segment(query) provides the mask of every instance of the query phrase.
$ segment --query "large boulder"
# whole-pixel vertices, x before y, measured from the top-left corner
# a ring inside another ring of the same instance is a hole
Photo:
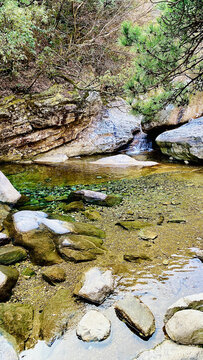
[[[16,350],[17,348],[16,342],[14,337],[7,333],[1,329],[0,330],[0,360],[18,360],[19,358]]]
[[[88,342],[93,341],[100,341],[104,340],[109,336],[111,328],[111,324],[109,320],[101,313],[95,310],[91,310],[85,314],[80,321],[77,327],[77,328],[76,332],[78,337],[84,341]]]
[[[146,338],[150,337],[155,331],[155,319],[150,309],[138,298],[129,294],[130,295],[126,295],[124,299],[118,301],[115,305],[115,310],[118,316],[121,320],[123,320],[138,333],[141,337]]]
[[[21,196],[20,194],[13,186],[3,173],[0,170],[0,202],[11,204],[15,203],[19,200]]]
[[[98,304],[99,304],[103,303],[106,298],[109,294],[113,292],[114,288],[114,280],[112,274],[110,270],[103,272],[100,269],[96,268],[92,268],[86,272],[76,286],[74,292],[74,294],[93,303]]]
[[[203,117],[195,119],[184,125],[183,125],[176,129],[167,131],[161,134],[156,138],[156,142],[161,149],[162,153],[172,157],[178,160],[182,160],[193,161],[197,162],[203,160]]]
[[[189,120],[197,118],[202,116],[203,112],[202,97],[203,92],[199,92],[194,95],[190,95],[189,104],[185,106],[177,107],[171,104],[167,105],[166,108],[157,113],[154,117],[150,119],[142,118],[141,122],[142,130],[147,133],[155,137],[164,131],[178,127],[183,124],[188,122]]]
[[[0,302],[1,302],[8,299],[11,294],[11,291],[12,289],[15,285],[17,281],[19,276],[19,272],[15,269],[7,266],[1,265],[0,266]]]
[[[133,139],[133,133],[139,130],[139,125],[141,117],[136,117],[130,114],[130,109],[124,100],[118,98],[117,100],[109,104],[100,108],[100,114],[94,117],[92,123],[90,118],[89,123],[83,131],[81,131],[77,138],[62,146],[55,150],[49,152],[45,155],[55,156],[62,153],[69,157],[81,155],[86,155],[115,152],[119,148],[126,144]],[[93,92],[87,99],[87,101],[100,101],[97,94]],[[39,157],[35,160],[39,162]]]
[[[203,358],[203,349],[196,346],[186,346],[177,344],[169,340],[165,340],[160,344],[158,345],[153,349],[142,352],[139,356],[138,356],[133,360],[202,360]]]
[[[178,343],[186,345],[203,345],[203,312],[197,310],[187,309],[176,312],[166,324],[165,327],[166,332],[170,339]]]

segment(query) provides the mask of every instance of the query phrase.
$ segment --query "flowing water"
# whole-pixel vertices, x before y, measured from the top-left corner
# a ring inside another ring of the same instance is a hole
[[[153,347],[164,339],[163,324],[164,314],[168,306],[183,296],[203,292],[202,263],[195,256],[196,248],[203,248],[203,224],[202,220],[203,208],[203,171],[200,167],[180,164],[163,163],[155,167],[143,169],[132,168],[105,168],[88,164],[89,158],[71,160],[63,165],[54,166],[22,165],[1,165],[0,168],[20,191],[35,197],[39,204],[43,203],[43,197],[48,193],[57,193],[83,188],[88,188],[109,193],[121,193],[124,199],[121,205],[111,208],[97,207],[102,219],[95,224],[105,230],[107,234],[104,244],[108,250],[107,254],[90,263],[76,264],[66,263],[66,271],[69,277],[67,286],[73,291],[77,275],[92,266],[97,266],[107,269],[112,269],[117,281],[117,286],[114,292],[98,309],[105,313],[112,323],[111,337],[100,343],[85,343],[78,339],[75,332],[76,324],[50,347],[43,342],[39,342],[34,349],[26,351],[21,354],[21,360],[104,360],[132,360],[142,351]],[[141,298],[150,308],[154,314],[156,321],[156,331],[148,341],[142,340],[117,318],[113,306],[115,302],[129,292]],[[152,223],[152,230],[159,236],[153,241],[143,241],[139,239],[137,230],[128,231],[114,224],[124,220],[144,219]],[[17,287],[14,297],[23,298],[25,302],[33,303],[47,300],[40,280],[36,278],[34,285],[41,289],[41,298],[34,299],[29,289],[30,283],[25,281],[21,289]],[[123,259],[123,255],[132,253],[138,250],[147,253],[151,261],[142,261],[137,264],[128,262]],[[75,220],[88,222],[83,213],[74,213]],[[85,304],[84,310],[97,307],[93,305]],[[157,225],[160,215],[164,220],[161,225]],[[143,156],[138,156],[137,159],[143,159]],[[171,219],[178,222],[167,222]],[[55,287],[51,292],[57,291]]]

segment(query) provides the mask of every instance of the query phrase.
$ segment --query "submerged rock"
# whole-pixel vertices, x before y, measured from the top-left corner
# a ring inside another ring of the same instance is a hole
[[[98,211],[94,210],[86,210],[84,213],[85,217],[92,221],[98,221],[102,219],[101,215]]]
[[[138,235],[140,239],[148,241],[149,240],[155,240],[158,236],[159,235],[152,230],[150,229],[142,229],[139,233]]]
[[[147,338],[153,334],[155,330],[155,320],[153,315],[149,308],[142,302],[141,302],[139,298],[136,297],[131,295],[127,295],[123,300],[119,300],[115,305],[115,310],[119,318],[123,320],[131,327],[139,333],[141,337]]]
[[[56,265],[49,267],[42,272],[42,276],[48,283],[53,284],[65,281],[66,277],[66,274],[64,270],[58,266]]]
[[[143,260],[151,261],[150,257],[143,253],[139,253],[135,254],[135,253],[133,254],[126,254],[123,256],[124,260],[128,261],[129,262],[139,263]]]
[[[85,314],[80,321],[77,327],[77,328],[76,332],[78,337],[84,341],[88,342],[93,341],[100,341],[104,340],[109,336],[111,328],[111,324],[109,320],[101,313],[95,310],[91,310]]]
[[[17,281],[19,276],[19,272],[15,269],[7,266],[1,265],[0,266],[0,302],[5,300],[9,298],[10,297],[12,288],[14,287]]]
[[[85,209],[84,205],[82,201],[75,201],[68,204],[64,203],[59,204],[59,206],[58,207],[64,211],[67,212],[80,211],[84,211]]]
[[[165,325],[165,329],[167,334],[172,340],[181,344],[188,345],[203,345],[203,312],[197,310],[188,309],[182,310],[175,313]]]
[[[103,158],[93,162],[89,162],[92,164],[104,166],[111,166],[109,167],[115,166],[119,167],[120,166],[124,167],[133,166],[143,167],[159,165],[158,164],[157,162],[147,161],[139,161],[127,155],[119,154],[120,155],[111,156]]]
[[[34,311],[31,305],[27,304],[11,303],[6,303],[4,304],[0,304],[0,327],[13,336],[16,340],[19,350],[23,350],[26,342],[30,336],[32,332],[33,324]]]
[[[151,226],[152,224],[147,222],[136,220],[122,220],[124,221],[119,221],[119,222],[115,224],[118,225],[127,230],[139,230],[146,227]]]
[[[178,301],[173,304],[167,309],[164,319],[164,323],[165,323],[178,311],[186,309],[191,309],[203,311],[203,293],[201,293],[197,294],[189,295],[179,299]]]
[[[193,120],[177,129],[167,131],[163,133],[156,138],[156,142],[160,148],[163,153],[174,158],[178,160],[194,161],[198,162],[203,160],[203,117]]]
[[[99,192],[97,192],[89,190],[79,190],[81,191],[77,191],[71,192],[68,198],[68,201],[72,202],[73,201],[81,200],[87,203],[110,207],[116,205],[120,204],[122,200],[122,197],[119,195],[112,195],[114,194],[109,195]]]
[[[25,250],[25,249],[15,246],[8,245],[10,246],[4,246],[0,248],[0,264],[7,265],[9,265],[26,259],[27,258],[27,254]]]
[[[202,360],[203,358],[203,349],[196,346],[186,346],[177,344],[172,341],[168,340],[165,340],[160,344],[154,347],[153,349],[142,352],[139,356],[138,356],[133,360]]]
[[[20,194],[13,186],[3,173],[0,170],[0,202],[11,204],[15,203],[19,200],[21,196]]]
[[[81,305],[75,302],[70,291],[65,289],[59,289],[53,297],[49,299],[42,312],[41,317],[41,335],[44,340],[49,343],[52,343],[56,338],[60,337],[67,328],[71,322],[73,318],[77,313],[81,307]]]
[[[87,300],[96,304],[101,304],[106,298],[109,294],[113,292],[114,288],[114,280],[112,274],[113,273],[109,270],[102,272],[100,269],[96,268],[92,268],[86,272],[82,277],[81,281],[77,284],[75,290],[74,289],[74,294]]]

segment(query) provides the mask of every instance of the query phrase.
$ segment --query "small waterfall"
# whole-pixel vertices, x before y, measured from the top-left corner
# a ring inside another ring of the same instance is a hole
[[[152,151],[153,149],[152,145],[152,141],[147,134],[143,133],[143,132],[140,126],[140,131],[134,135],[132,142],[122,151],[129,155],[136,155]]]

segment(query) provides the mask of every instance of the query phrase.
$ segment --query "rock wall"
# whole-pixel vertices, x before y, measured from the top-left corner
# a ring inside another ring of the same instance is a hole
[[[97,153],[112,152],[129,142],[133,137],[133,133],[139,129],[139,123],[140,119],[128,114],[129,109],[123,100],[119,100],[113,103],[110,108],[103,105],[101,99],[97,93],[81,94],[77,91],[69,91],[63,86],[55,85],[47,91],[40,94],[31,96],[27,95],[21,98],[11,96],[6,98],[0,99],[0,161],[9,161],[18,162],[29,161],[42,156],[62,154],[69,156],[87,155]]]

